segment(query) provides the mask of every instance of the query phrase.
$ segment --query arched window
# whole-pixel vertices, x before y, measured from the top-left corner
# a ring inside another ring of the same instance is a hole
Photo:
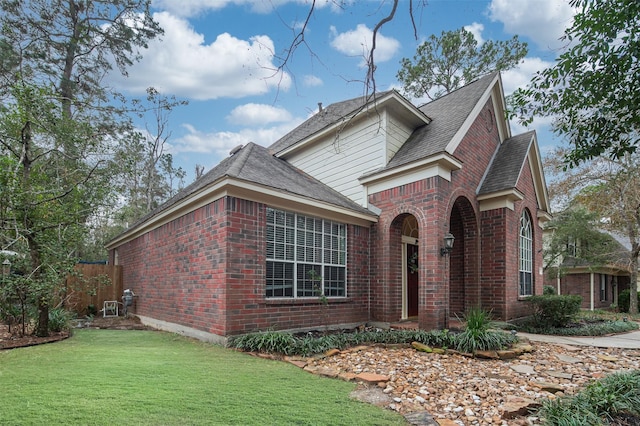
[[[519,296],[529,296],[533,294],[533,249],[532,226],[531,218],[528,212],[525,210],[522,214],[520,221],[519,248]]]

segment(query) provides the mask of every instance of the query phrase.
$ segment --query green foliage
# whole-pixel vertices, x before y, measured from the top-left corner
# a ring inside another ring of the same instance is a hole
[[[527,54],[527,44],[519,41],[517,35],[507,41],[495,41],[487,40],[480,46],[471,32],[463,28],[453,31],[443,31],[440,37],[432,35],[423,43],[419,46],[413,60],[404,57],[401,62],[402,67],[396,76],[403,86],[404,93],[417,98],[427,96],[432,99],[436,99],[492,71],[510,69],[517,65]]]
[[[147,0],[123,0],[64,3],[38,0],[20,2],[4,0],[0,2],[1,80],[9,83],[0,85],[3,101],[0,107],[0,182],[2,186],[0,201],[0,247],[17,244],[29,263],[25,270],[25,306],[36,306],[38,311],[36,335],[44,336],[49,332],[49,307],[63,292],[64,280],[75,264],[79,250],[89,237],[91,220],[109,203],[112,189],[113,170],[108,159],[118,139],[131,127],[128,119],[121,118],[125,110],[111,100],[112,93],[103,85],[103,77],[116,65],[122,72],[138,58],[137,50],[163,31],[152,18]]]
[[[557,293],[555,287],[549,285],[545,285],[543,288],[543,295],[556,295]]]
[[[559,328],[564,327],[576,318],[580,311],[582,300],[581,296],[573,295],[539,295],[528,298],[527,301],[534,306],[534,321],[541,327],[552,327]]]
[[[553,230],[544,250],[545,269],[553,268],[554,277],[558,275],[563,276],[567,269],[576,266],[587,266],[593,269],[613,261],[619,257],[622,247],[609,235],[599,230],[601,228],[598,215],[580,206],[574,206],[554,215],[553,219],[546,227]]]
[[[529,322],[525,322],[516,326],[517,329],[524,332],[549,335],[570,336],[601,336],[609,334],[629,332],[639,328],[637,323],[630,321],[594,321],[581,325],[573,325],[570,327],[558,327],[540,326],[536,321]]]
[[[475,307],[468,310],[464,317],[466,325],[464,330],[459,334],[455,336],[455,349],[461,352],[472,353],[482,350],[497,350],[506,348],[515,342],[517,338],[509,333],[490,329],[492,324],[490,314],[486,311],[478,307]]]
[[[571,167],[601,155],[612,158],[621,158],[627,153],[636,151],[639,136],[640,120],[639,87],[631,76],[637,77],[638,47],[640,43],[640,3],[636,0],[571,0],[569,4],[577,10],[570,28],[565,31],[566,49],[557,59],[555,65],[536,74],[527,89],[516,91],[512,100],[517,106],[514,112],[525,123],[530,123],[534,116],[554,117],[554,131],[570,141],[572,149],[564,158]]]
[[[610,424],[609,420],[621,414],[626,415],[640,416],[640,371],[615,373],[601,380],[592,383],[575,395],[562,397],[558,399],[545,401],[538,413],[546,424],[559,425],[582,425],[589,426]]]
[[[620,312],[622,312],[629,313],[630,307],[630,290],[628,289],[624,289],[626,290],[621,291],[618,296],[618,303]],[[638,302],[638,305],[640,305],[640,293],[636,293]]]
[[[310,356],[316,354],[325,352],[330,349],[343,349],[364,344],[409,344],[415,341],[432,347],[453,348],[466,352],[471,352],[472,347],[481,350],[490,350],[501,349],[516,342],[517,338],[509,333],[493,330],[485,330],[481,332],[476,328],[468,334],[458,334],[450,333],[446,330],[375,330],[359,332],[339,332],[317,336],[311,334],[296,336],[286,332],[276,332],[272,331],[246,334],[229,338],[228,346],[245,351],[274,353],[288,355]]]
[[[71,320],[75,318],[75,314],[62,308],[56,308],[49,310],[49,327],[50,331],[56,332],[65,331],[70,329],[70,324]]]

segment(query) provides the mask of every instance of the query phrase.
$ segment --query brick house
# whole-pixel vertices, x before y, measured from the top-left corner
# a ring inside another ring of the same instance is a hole
[[[494,72],[419,109],[393,90],[329,105],[267,148],[251,143],[235,150],[216,167],[109,243],[110,261],[123,267],[124,286],[136,292],[135,312],[145,323],[209,340],[224,341],[227,336],[268,329],[310,329],[325,326],[351,326],[367,322],[383,324],[415,320],[424,329],[448,328],[450,319],[476,305],[505,320],[528,314],[527,296],[542,293],[542,223],[549,218],[548,199],[535,132],[512,136],[505,114],[505,102],[500,74]],[[450,253],[443,250],[446,235],[455,237]]]
[[[581,241],[574,238],[567,242],[566,248],[567,255],[557,260],[554,264],[545,267],[545,285],[553,286],[557,294],[570,295],[578,295],[582,297],[582,309],[592,310],[597,309],[605,309],[618,305],[618,296],[621,292],[630,288],[630,247],[625,244],[625,238],[602,232],[610,237],[610,248],[605,260],[602,264],[595,265],[585,260],[580,258]],[[551,237],[547,235],[553,230],[545,229],[543,240]]]

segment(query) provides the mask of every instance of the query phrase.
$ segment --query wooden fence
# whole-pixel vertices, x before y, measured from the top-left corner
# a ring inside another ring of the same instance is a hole
[[[67,279],[67,290],[68,300],[66,306],[80,315],[86,315],[91,312],[89,306],[94,306],[95,312],[99,312],[103,307],[103,301],[117,301],[121,302],[123,291],[122,266],[97,264],[78,264],[75,268],[78,274],[70,275]]]

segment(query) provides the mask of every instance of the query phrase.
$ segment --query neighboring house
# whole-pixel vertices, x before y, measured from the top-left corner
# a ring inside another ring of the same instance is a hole
[[[603,254],[604,260],[597,264],[585,260],[579,255],[584,242],[574,238],[567,241],[566,248],[567,255],[556,260],[553,265],[546,267],[545,274],[545,285],[555,287],[557,294],[572,295],[578,295],[582,297],[582,308],[590,310],[608,308],[618,305],[618,296],[620,292],[630,288],[629,249],[624,243],[624,239],[609,233],[603,232],[611,238],[608,253]],[[547,232],[553,232],[546,229],[543,238],[547,239]]]
[[[495,318],[510,319],[529,314],[527,296],[543,293],[542,222],[549,218],[547,194],[535,132],[512,136],[505,115],[505,102],[500,75],[495,72],[418,109],[394,90],[329,105],[266,149],[251,142],[233,152],[216,167],[109,243],[110,261],[123,266],[124,286],[137,294],[135,312],[146,323],[206,339],[223,341],[226,336],[268,329],[311,329],[326,326],[351,326],[368,322],[384,325],[411,319],[424,329],[448,328],[450,319],[477,305],[491,311]],[[455,238],[451,253],[442,253],[444,239],[450,232]]]

